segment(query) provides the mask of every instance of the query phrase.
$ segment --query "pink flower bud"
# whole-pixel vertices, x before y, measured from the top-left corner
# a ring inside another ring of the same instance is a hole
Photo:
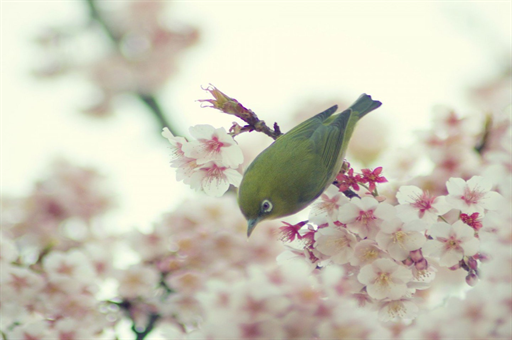
[[[408,258],[404,260],[403,263],[404,265],[409,266],[413,264],[414,263],[412,259],[410,258]]]
[[[484,263],[489,262],[491,259],[492,261],[492,256],[491,256],[488,254],[483,253],[479,253],[474,256],[474,257]]]
[[[478,281],[479,280],[477,275],[473,272],[472,272],[468,274],[465,279],[467,284],[472,287],[476,285]]]
[[[478,265],[478,263],[474,257],[469,257],[467,261],[467,264],[470,269],[475,270],[477,269]]]
[[[410,252],[410,257],[412,261],[416,263],[419,262],[424,259],[422,253],[421,249],[419,249]]]
[[[428,264],[427,260],[423,258],[423,259],[415,263],[415,268],[418,270],[424,270],[428,269]]]

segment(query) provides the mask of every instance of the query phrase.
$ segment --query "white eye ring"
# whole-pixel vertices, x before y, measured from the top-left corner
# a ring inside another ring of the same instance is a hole
[[[262,201],[261,207],[261,211],[265,213],[271,212],[270,211],[274,208],[273,207],[272,203],[268,200],[267,201],[266,199]]]

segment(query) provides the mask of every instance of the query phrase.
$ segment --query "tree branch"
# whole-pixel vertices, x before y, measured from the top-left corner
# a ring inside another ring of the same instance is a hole
[[[138,97],[141,102],[144,103],[157,120],[161,129],[168,127],[172,134],[176,136],[179,135],[175,129],[166,118],[156,97],[152,94],[136,92],[133,94]],[[112,42],[117,51],[120,51],[121,36],[112,28],[101,14],[97,6],[97,0],[85,0],[90,12],[90,17],[102,27],[104,32],[105,32]]]
[[[245,107],[235,99],[228,96],[213,86],[211,85],[206,89],[215,99],[210,99],[198,100],[202,103],[209,103],[204,107],[211,107],[219,110],[223,112],[237,117],[247,123],[244,127],[234,122],[233,125],[230,129],[231,134],[235,136],[241,133],[255,131],[261,132],[276,140],[282,133],[277,123],[274,123],[274,129],[269,128],[264,121],[259,119],[253,111]]]

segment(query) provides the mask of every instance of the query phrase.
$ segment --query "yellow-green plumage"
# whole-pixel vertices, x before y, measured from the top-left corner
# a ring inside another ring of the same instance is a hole
[[[238,192],[238,202],[241,210],[248,221],[248,236],[260,220],[277,218],[293,214],[303,209],[315,200],[334,180],[341,167],[350,138],[358,120],[371,111],[379,107],[381,103],[373,100],[370,96],[364,94],[359,97],[357,101],[346,110],[336,115],[332,115],[337,109],[336,105],[300,124],[287,133],[281,136],[272,144],[258,155],[246,170]]]

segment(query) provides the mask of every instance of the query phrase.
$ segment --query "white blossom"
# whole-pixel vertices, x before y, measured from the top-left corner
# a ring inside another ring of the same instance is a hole
[[[222,196],[228,189],[230,184],[238,187],[242,179],[242,175],[238,171],[219,165],[214,162],[210,162],[205,164],[198,170],[194,172],[190,178],[190,184],[193,189],[202,190],[208,195],[218,197]]]
[[[357,234],[363,238],[368,237],[373,238],[377,233],[379,223],[385,220],[392,219],[395,214],[395,210],[393,206],[385,202],[379,203],[374,197],[364,197],[361,199],[356,197],[349,200],[351,201],[340,208],[338,220],[347,225],[347,229]]]
[[[338,218],[338,211],[341,206],[350,200],[340,193],[335,186],[331,185],[322,193],[319,199],[312,204],[308,219],[311,222],[320,225],[328,222],[331,226]]]
[[[243,155],[241,149],[231,136],[226,131],[224,128],[220,128],[216,129],[209,125],[197,125],[190,128],[190,133],[197,139],[183,145],[182,148],[185,156],[191,158],[196,159],[197,164],[204,164],[213,161],[217,162],[227,167],[235,168],[243,162]]]
[[[398,264],[392,260],[388,259],[379,259],[370,264],[362,267],[357,277],[360,282],[366,285],[367,291],[370,297],[381,300],[385,298],[394,299],[398,299],[404,296],[407,292],[407,283],[412,279],[412,275],[411,271],[403,266]]]
[[[447,204],[444,196],[432,196],[428,191],[424,191],[416,186],[402,186],[395,196],[400,204],[396,207],[397,214],[405,223],[415,219],[421,219],[429,223],[433,223],[437,221],[439,215],[443,215],[451,209],[450,205]]]
[[[337,264],[344,264],[349,262],[354,252],[353,247],[356,242],[356,237],[343,228],[333,227],[326,227],[318,230],[315,234],[315,241],[314,245],[315,249],[322,253],[322,254],[330,256],[331,261]]]
[[[457,264],[465,256],[471,256],[476,254],[479,249],[479,241],[475,236],[474,229],[459,220],[452,225],[443,222],[437,223],[431,226],[429,232],[430,235],[433,239],[426,242],[422,249],[425,256],[429,255],[440,259],[438,263],[442,266],[451,267]]]
[[[401,261],[406,259],[411,251],[419,249],[426,241],[424,234],[420,232],[426,230],[427,224],[421,220],[414,220],[404,223],[397,218],[390,221],[385,221],[381,224],[379,232],[376,237],[376,240],[380,248],[387,250],[391,257],[396,260]]]
[[[416,318],[419,310],[418,305],[409,299],[405,298],[404,299],[394,300],[384,300],[379,303],[379,319],[384,322],[393,321],[398,321],[402,319],[407,319],[411,320]]]
[[[462,213],[470,214],[476,212],[483,214],[487,210],[495,210],[500,208],[501,204],[502,196],[496,192],[492,191],[492,183],[481,176],[475,176],[466,181],[460,178],[450,178],[446,184],[449,194],[445,200],[455,208],[461,210]]]

